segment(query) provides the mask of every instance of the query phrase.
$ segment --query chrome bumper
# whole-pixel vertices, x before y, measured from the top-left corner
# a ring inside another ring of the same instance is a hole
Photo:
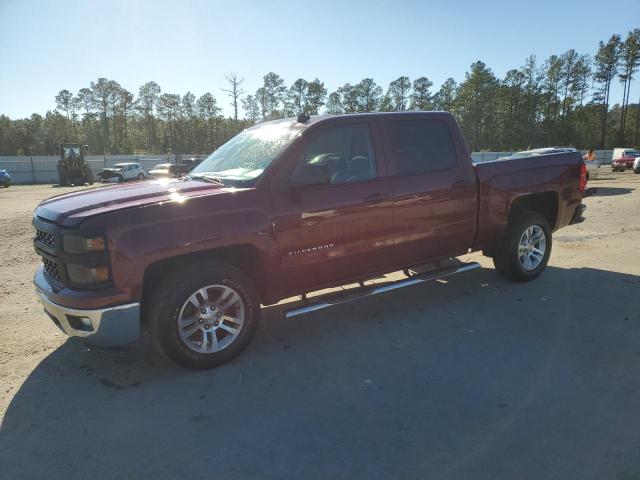
[[[83,310],[64,307],[50,301],[40,289],[36,288],[37,299],[42,303],[45,311],[55,324],[67,335],[73,337],[79,337],[85,342],[92,345],[106,347],[124,346],[139,339],[140,333],[140,303],[134,303],[101,309],[91,310]]]

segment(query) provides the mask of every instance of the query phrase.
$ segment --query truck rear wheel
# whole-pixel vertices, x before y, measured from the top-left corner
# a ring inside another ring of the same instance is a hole
[[[151,339],[155,348],[170,360],[181,367],[196,370],[205,370],[229,362],[245,349],[255,334],[259,323],[260,305],[255,288],[249,278],[239,270],[223,263],[204,263],[187,268],[158,286],[150,299],[148,320]]]
[[[538,277],[545,269],[551,253],[552,241],[551,229],[547,220],[537,212],[526,211],[510,221],[503,239],[497,247],[493,260],[497,271],[508,279],[523,282],[530,281]]]

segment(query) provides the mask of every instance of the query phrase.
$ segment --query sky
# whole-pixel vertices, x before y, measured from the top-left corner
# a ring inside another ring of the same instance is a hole
[[[242,86],[247,93],[253,93],[261,84],[263,76],[272,70],[282,76],[288,86],[300,77],[311,80],[317,76],[331,92],[345,83],[356,83],[369,76],[385,89],[399,75],[426,76],[434,82],[434,91],[450,76],[460,83],[472,62],[482,60],[499,76],[523,64],[526,57],[534,53],[540,61],[574,47],[579,53],[595,54],[600,40],[607,40],[614,32],[624,36],[631,28],[640,27],[640,0],[618,0],[611,2],[584,0],[488,1],[330,0],[314,1],[238,0],[234,1],[168,0],[0,0],[0,113],[16,119],[55,108],[55,95],[64,88],[74,93],[102,76],[116,81],[135,95],[145,82],[155,80],[166,94],[191,92],[197,96],[209,91],[216,97],[226,116],[233,113],[224,92],[226,74],[233,72],[245,80]],[[622,100],[622,88],[616,83],[612,91],[612,104]],[[640,97],[640,79],[632,84],[631,101]]]

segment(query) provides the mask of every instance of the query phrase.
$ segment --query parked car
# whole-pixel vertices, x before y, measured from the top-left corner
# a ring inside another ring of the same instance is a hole
[[[514,153],[508,156],[500,157],[496,160],[508,160],[531,157],[535,156],[552,154],[555,153],[561,153],[569,151],[576,151],[576,149],[571,147],[547,147],[535,149],[526,150]]]
[[[156,165],[149,173],[151,177],[156,178],[164,178],[171,177],[175,178],[180,177],[188,173],[193,169],[195,165],[190,163],[181,163],[177,164],[165,163]]]
[[[569,152],[578,152],[574,147],[546,147],[518,152],[507,157],[502,157],[497,160],[508,160],[521,158],[534,157],[538,156]],[[601,165],[599,161],[596,160],[592,161],[585,161],[587,168],[587,180],[596,179],[598,178]]]
[[[110,168],[105,168],[97,174],[103,182],[118,183],[130,180],[143,180],[149,176],[149,175],[139,163],[130,162],[126,163],[119,163]]]
[[[615,148],[613,152],[612,163],[612,171],[614,172],[618,171],[623,172],[627,169],[633,168],[634,162],[637,157],[640,156],[640,152],[634,149],[628,148]]]
[[[599,178],[599,175],[601,166],[601,162],[597,160],[584,160],[587,168],[587,181],[597,179]]]
[[[153,178],[159,178],[176,177],[175,173],[172,169],[173,164],[169,163],[156,164],[149,172],[149,175]]]
[[[179,176],[186,174],[193,170],[198,164],[202,162],[202,158],[191,157],[187,158],[181,159],[179,163],[175,165],[176,171]]]
[[[9,187],[11,183],[11,179],[10,175],[6,170],[2,169],[0,169],[0,186],[7,188]]]
[[[640,174],[640,156],[639,156],[634,160],[633,169],[634,173],[639,174]]]
[[[96,345],[119,346],[138,340],[142,328],[148,332],[153,345],[170,360],[189,369],[207,369],[230,361],[247,347],[258,326],[261,305],[271,305],[289,297],[360,281],[362,288],[346,297],[317,297],[284,312],[289,317],[320,310],[359,297],[370,296],[480,267],[479,263],[439,263],[443,260],[477,250],[492,258],[497,271],[510,280],[529,282],[543,273],[552,250],[552,231],[583,220],[587,168],[577,151],[474,164],[454,117],[446,112],[405,112],[319,116],[269,121],[245,130],[219,148],[183,179],[77,192],[44,200],[34,211],[35,251],[43,258],[34,278],[38,297],[50,317],[66,334]],[[364,284],[368,278],[403,269],[409,278],[381,286]],[[438,263],[427,270],[410,267]]]

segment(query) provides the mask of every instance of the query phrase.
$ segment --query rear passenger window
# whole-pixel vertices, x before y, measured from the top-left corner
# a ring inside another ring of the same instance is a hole
[[[395,165],[396,174],[401,175],[423,173],[451,168],[457,163],[456,153],[448,125],[440,120],[410,120],[406,121],[395,121],[387,123]]]
[[[369,133],[369,127],[364,124],[353,124],[349,125],[340,125],[326,129],[308,144],[303,153],[302,158],[293,173],[293,177],[300,176],[306,165],[327,165],[331,178],[331,184],[335,184],[360,181],[375,178],[377,174],[375,159]]]

